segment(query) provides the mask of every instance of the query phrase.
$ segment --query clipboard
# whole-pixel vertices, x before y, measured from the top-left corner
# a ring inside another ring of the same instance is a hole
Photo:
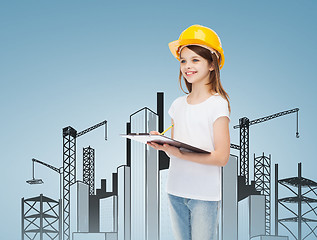
[[[190,145],[170,138],[163,135],[155,135],[147,133],[131,133],[129,134],[120,134],[120,136],[136,141],[146,144],[149,142],[153,141],[154,142],[163,145],[164,143],[180,148],[194,152],[201,153],[211,153],[209,152],[204,150]]]

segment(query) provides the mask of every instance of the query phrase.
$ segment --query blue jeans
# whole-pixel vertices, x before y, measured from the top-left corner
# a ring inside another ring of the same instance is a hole
[[[218,221],[219,209],[220,201],[205,201],[180,197],[174,195],[168,194],[169,203],[171,220],[172,220],[172,227],[175,239],[178,240],[218,240]]]

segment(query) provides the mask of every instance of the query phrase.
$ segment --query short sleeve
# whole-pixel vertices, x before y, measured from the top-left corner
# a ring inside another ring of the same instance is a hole
[[[230,115],[228,106],[228,102],[222,98],[215,104],[213,111],[213,123],[220,117],[224,116],[228,117],[230,123]]]
[[[174,100],[174,101],[171,105],[168,111],[168,113],[172,119],[174,119],[175,113],[175,101],[177,100]]]

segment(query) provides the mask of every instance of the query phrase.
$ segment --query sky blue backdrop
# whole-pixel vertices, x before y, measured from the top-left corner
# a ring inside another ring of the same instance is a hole
[[[221,75],[223,85],[231,99],[231,143],[239,144],[239,131],[232,128],[244,115],[251,120],[293,108],[300,107],[299,120],[300,139],[295,138],[296,124],[296,114],[289,115],[250,127],[250,160],[254,155],[271,154],[273,163],[280,163],[280,177],[289,177],[297,175],[297,162],[303,162],[303,176],[317,181],[315,165],[316,129],[315,125],[316,111],[316,45],[317,40],[316,23],[317,2],[313,0],[298,1],[201,1],[197,4],[192,1],[81,1],[31,1],[0,1],[0,70],[1,176],[0,225],[1,239],[20,239],[21,199],[35,196],[41,193],[53,198],[58,198],[59,190],[58,175],[42,166],[36,165],[36,178],[43,178],[46,184],[35,186],[26,185],[25,181],[31,178],[31,158],[35,157],[58,167],[62,165],[62,128],[70,125],[79,131],[104,120],[108,120],[108,142],[103,141],[103,130],[99,129],[78,138],[78,178],[81,178],[82,148],[90,145],[96,149],[96,186],[100,187],[100,178],[111,179],[111,173],[116,171],[116,167],[125,163],[125,141],[117,135],[125,132],[125,125],[131,113],[145,106],[156,111],[156,93],[162,90],[165,94],[165,127],[171,122],[166,112],[174,99],[183,94],[178,86],[178,63],[169,52],[167,43],[178,38],[181,31],[193,24],[200,24],[213,28],[221,38],[226,59]],[[238,154],[237,150],[232,150],[232,154]]]

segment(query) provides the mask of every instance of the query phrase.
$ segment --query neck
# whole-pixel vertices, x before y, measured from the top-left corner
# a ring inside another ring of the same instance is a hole
[[[193,83],[192,85],[192,89],[191,94],[190,92],[191,97],[196,98],[194,99],[203,98],[209,96],[215,93],[215,92],[210,89],[210,85],[206,85],[206,83],[209,81],[200,81],[202,82]]]

